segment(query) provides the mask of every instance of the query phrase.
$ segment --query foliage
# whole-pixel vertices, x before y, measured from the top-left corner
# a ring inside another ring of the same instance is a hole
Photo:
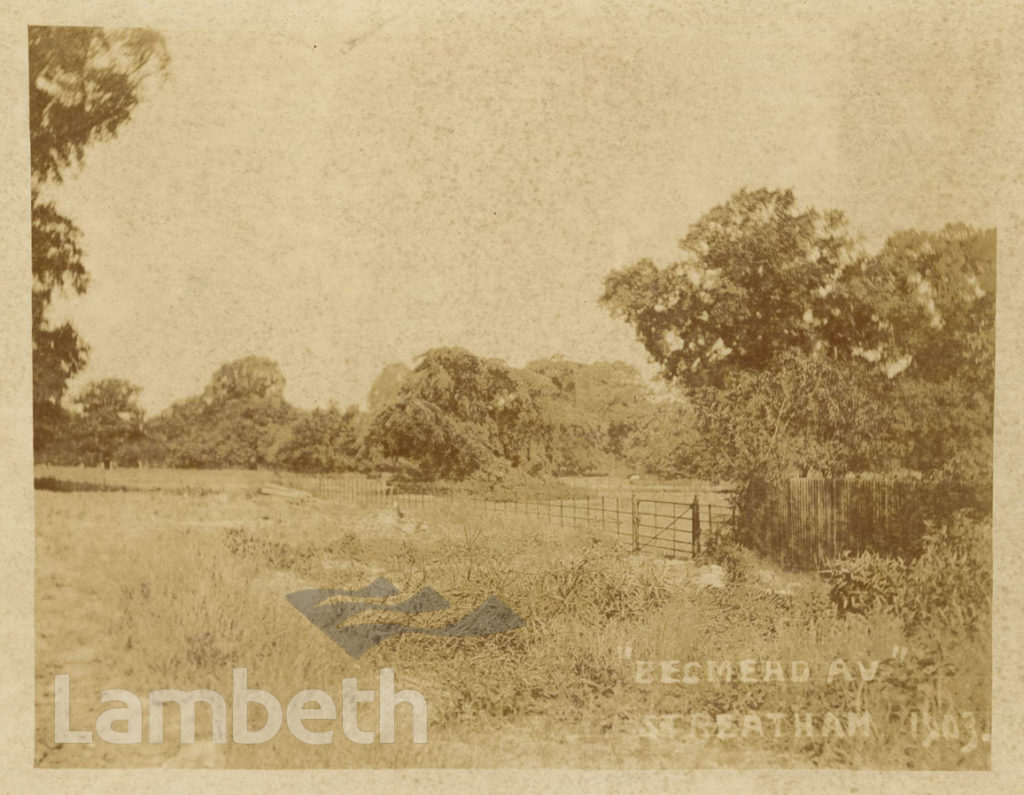
[[[961,511],[950,521],[941,525],[932,525],[923,540],[923,553],[910,561],[869,553],[841,558],[831,562],[826,571],[831,597],[841,614],[888,612],[900,618],[909,633],[940,625],[947,634],[968,635],[983,630],[990,609],[992,590],[991,523],[973,518]]]
[[[167,463],[176,466],[203,468],[214,467],[255,467],[274,464],[279,449],[287,439],[290,425],[297,417],[297,411],[283,399],[285,380],[277,364],[265,357],[249,356],[226,364],[217,370],[202,394],[176,403],[152,422],[152,432],[166,444]]]
[[[110,29],[79,27],[33,27],[29,27],[29,63],[31,158],[33,176],[39,180],[61,180],[66,169],[83,161],[85,146],[94,141],[110,139],[130,117],[140,98],[140,90],[147,77],[165,70],[169,59],[163,39],[157,32],[145,29]]]
[[[55,291],[70,289],[82,294],[89,280],[82,258],[81,230],[40,195],[45,182],[61,182],[66,169],[82,163],[87,144],[113,137],[138,104],[142,83],[150,76],[164,71],[169,59],[161,36],[150,30],[30,26],[29,31],[29,92],[32,187],[32,274],[33,403],[36,426],[34,445],[38,453],[61,432],[60,406],[68,380],[84,368],[89,350],[70,323],[55,325],[46,316]]]
[[[333,405],[324,410],[318,409],[301,415],[292,426],[290,438],[281,446],[276,457],[276,463],[289,470],[305,472],[334,472],[354,469],[357,450],[356,422],[359,410],[354,406],[343,412]]]
[[[853,245],[840,212],[797,211],[792,191],[742,190],[697,220],[680,243],[684,257],[662,269],[647,260],[607,276],[602,303],[630,323],[666,378],[683,387],[696,406],[699,437],[695,458],[700,475],[745,481],[753,476],[777,478],[790,474],[909,470],[930,473],[965,465],[978,480],[990,479],[994,358],[995,232],[954,223],[935,233],[908,231],[893,234],[877,254],[869,257]]]
[[[645,403],[637,413],[635,419],[618,443],[617,450],[632,471],[646,473],[668,478],[692,476],[697,473],[697,446],[700,438],[694,404],[690,401],[664,399]]]
[[[701,473],[742,484],[755,477],[772,480],[815,473],[826,476],[888,466],[890,453],[887,436],[880,434],[880,419],[872,392],[877,375],[869,371],[867,365],[850,361],[845,363],[819,356],[788,352],[780,355],[770,367],[758,372],[739,372],[728,376],[722,388],[702,388],[695,393],[694,401],[700,433],[696,446],[696,457]]]
[[[830,562],[825,573],[830,585],[830,597],[841,615],[853,613],[868,613],[889,608],[898,613],[898,608],[906,582],[907,566],[903,559],[870,552],[866,552],[856,556],[848,555]]]
[[[434,404],[420,398],[411,397],[390,405],[374,418],[369,428],[364,444],[364,456],[407,474],[422,477],[464,477],[491,461],[495,455],[481,428],[471,423],[447,416]]]
[[[835,348],[843,337],[833,321],[838,296],[835,287],[842,275],[859,261],[841,212],[797,211],[793,191],[742,190],[698,220],[680,242],[682,259],[660,270],[649,259],[607,276],[602,302],[614,313],[627,319],[652,358],[662,365],[666,377],[692,388],[708,385],[721,386],[729,371],[758,370],[782,352],[795,349],[808,354],[827,344]]]
[[[906,376],[932,383],[944,383],[954,379],[969,385],[970,391],[985,397],[990,408],[993,384],[996,277],[996,230],[975,230],[963,224],[950,224],[938,232],[902,231],[891,236],[877,255],[851,277],[848,290],[872,305],[874,313],[880,320],[872,347],[882,352],[881,361],[893,363],[906,361]]]
[[[728,538],[720,538],[712,545],[709,538],[709,548],[706,555],[707,562],[722,566],[729,584],[756,582],[758,569],[762,561],[753,550]]]
[[[139,447],[144,443],[145,437],[143,426],[144,414],[138,403],[141,388],[121,379],[106,379],[87,384],[74,401],[81,411],[67,414],[63,437],[69,453],[79,463],[102,464],[108,469],[112,463],[131,465],[137,463]]]
[[[420,478],[464,478],[476,472],[504,473],[513,468],[532,474],[547,472],[576,474],[600,470],[623,458],[629,437],[650,415],[651,395],[636,369],[620,363],[581,364],[557,357],[532,362],[524,368],[514,368],[497,359],[482,359],[461,348],[438,348],[425,352],[412,372],[403,376],[396,398],[372,416],[362,449],[365,459]]]

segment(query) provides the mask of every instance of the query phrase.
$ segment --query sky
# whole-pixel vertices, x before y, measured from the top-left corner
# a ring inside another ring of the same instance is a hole
[[[90,289],[57,304],[57,316],[71,319],[91,348],[89,365],[73,384],[117,376],[142,386],[142,403],[150,414],[201,390],[219,364],[249,354],[267,355],[281,364],[288,399],[301,407],[361,402],[382,367],[440,345],[455,345],[517,365],[556,353],[582,361],[623,360],[655,373],[630,328],[597,304],[606,273],[644,258],[670,263],[689,224],[741,187],[792,187],[801,205],[843,210],[869,250],[900,228],[936,229],[952,221],[994,226],[997,159],[992,141],[999,89],[998,34],[983,17],[938,4],[927,16],[882,4],[840,14],[795,3],[748,12],[729,4],[529,4],[498,6],[357,7],[343,29],[305,34],[163,29],[171,59],[165,80],[147,86],[142,103],[114,140],[92,145],[79,172],[49,191],[60,209],[81,227]]]

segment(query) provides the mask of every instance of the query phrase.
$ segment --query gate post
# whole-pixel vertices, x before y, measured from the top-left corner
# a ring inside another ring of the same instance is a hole
[[[636,495],[631,495],[632,507],[632,550],[635,554],[640,551],[639,534],[640,528],[639,501]]]
[[[692,526],[692,534],[691,554],[694,558],[701,553],[701,545],[700,541],[701,533],[699,496],[695,495],[691,508]]]

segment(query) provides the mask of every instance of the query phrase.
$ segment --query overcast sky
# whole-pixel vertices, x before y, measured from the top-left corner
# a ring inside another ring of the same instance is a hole
[[[995,161],[990,134],[997,109],[998,33],[972,16],[871,11],[837,20],[825,10],[779,13],[665,11],[631,4],[613,13],[589,10],[435,13],[408,10],[373,33],[388,11],[368,12],[344,31],[303,36],[164,30],[172,61],[166,81],[153,86],[116,140],[89,148],[83,170],[53,192],[60,209],[80,224],[91,282],[88,294],[60,304],[92,348],[89,367],[77,382],[116,375],[143,386],[143,405],[151,412],[200,390],[220,363],[254,352],[277,359],[288,381],[286,396],[300,406],[361,402],[379,369],[438,345],[458,345],[517,364],[556,353],[582,360],[621,359],[643,366],[647,358],[628,327],[596,304],[606,272],[646,256],[667,263],[690,222],[741,187],[793,187],[801,204],[843,209],[870,249],[899,227],[937,228],[953,220],[992,226]]]

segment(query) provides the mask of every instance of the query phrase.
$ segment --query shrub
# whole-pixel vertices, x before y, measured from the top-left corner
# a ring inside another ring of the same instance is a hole
[[[902,608],[902,616],[909,629],[916,629],[934,622],[957,634],[973,634],[989,619],[992,593],[992,574],[991,521],[974,519],[964,512],[959,512],[950,524],[930,528],[924,539],[924,551],[913,563],[909,570]]]
[[[708,562],[722,566],[725,572],[728,582],[736,584],[751,582],[757,579],[757,573],[760,567],[760,561],[757,553],[747,547],[726,538],[721,538],[706,553],[705,558]]]
[[[921,555],[910,561],[869,553],[832,560],[825,571],[831,598],[841,613],[891,612],[902,620],[908,632],[915,632],[928,625],[941,625],[945,631],[958,635],[973,634],[988,620],[992,585],[991,558],[991,525],[989,520],[978,520],[961,511],[948,523],[938,527],[930,523],[923,538]]]
[[[830,598],[837,608],[841,616],[848,614],[866,614],[881,610],[891,610],[898,613],[906,583],[907,566],[902,558],[892,558],[868,552],[855,556],[848,554],[829,563],[826,569],[826,577],[830,586]]]

